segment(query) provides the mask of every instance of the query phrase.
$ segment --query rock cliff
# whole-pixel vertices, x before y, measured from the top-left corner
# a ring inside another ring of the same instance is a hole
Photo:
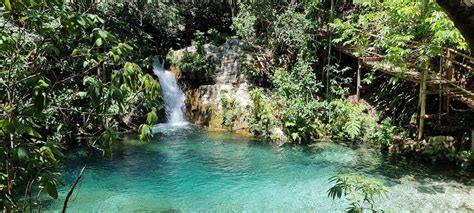
[[[197,88],[186,90],[186,112],[188,119],[198,124],[215,129],[230,129],[236,132],[247,133],[248,126],[245,113],[251,105],[251,98],[249,94],[249,85],[245,63],[251,60],[251,55],[245,51],[243,42],[235,38],[230,38],[224,44],[217,46],[210,44],[204,45],[206,57],[206,61],[214,66],[216,76],[214,84],[208,85],[201,85]],[[186,51],[192,54],[196,52],[196,48],[192,46],[184,49],[174,51],[170,54],[174,58],[175,64],[171,66],[171,70],[180,78],[180,71],[177,65],[184,55]]]

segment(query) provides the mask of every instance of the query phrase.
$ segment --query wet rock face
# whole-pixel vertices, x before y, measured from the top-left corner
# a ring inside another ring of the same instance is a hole
[[[202,85],[195,89],[190,89],[186,91],[186,113],[188,118],[195,123],[212,128],[218,129],[229,128],[223,126],[224,115],[226,110],[233,110],[234,116],[232,130],[239,132],[247,132],[248,126],[245,117],[245,112],[247,112],[251,104],[251,98],[249,92],[249,83],[247,79],[245,62],[251,59],[251,55],[244,51],[243,47],[244,45],[241,41],[235,38],[230,38],[222,46],[216,46],[209,44],[204,45],[207,61],[215,66],[216,74],[215,84],[209,85]],[[185,51],[192,53],[196,52],[196,47],[189,47],[184,49],[173,52],[174,57],[180,60],[183,56]],[[222,93],[234,102],[233,109],[229,109],[221,104],[220,98]],[[177,70],[177,66],[170,68],[173,70]]]

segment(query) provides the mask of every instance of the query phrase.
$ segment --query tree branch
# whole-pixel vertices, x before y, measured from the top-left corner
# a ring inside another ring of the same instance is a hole
[[[471,50],[474,50],[474,7],[471,0],[437,0],[438,5],[445,11],[454,24],[459,30],[471,48]]]

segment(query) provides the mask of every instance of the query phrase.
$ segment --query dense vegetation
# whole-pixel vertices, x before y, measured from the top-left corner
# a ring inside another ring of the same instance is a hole
[[[118,139],[118,133],[139,130],[141,139],[148,139],[151,135],[151,125],[161,121],[162,106],[160,86],[156,78],[149,73],[154,55],[163,55],[171,47],[178,47],[188,44],[193,37],[191,32],[201,29],[207,29],[207,25],[212,25],[224,34],[228,28],[226,23],[221,5],[207,4],[194,5],[189,3],[174,4],[121,2],[95,4],[87,1],[0,1],[0,9],[2,17],[0,21],[0,80],[1,86],[0,93],[2,112],[0,123],[1,131],[0,183],[1,197],[0,209],[9,211],[35,208],[32,193],[40,190],[47,193],[54,198],[58,197],[57,189],[60,185],[58,169],[64,148],[77,145],[88,147],[88,150],[100,150],[107,156],[111,155],[111,144]],[[215,14],[204,14],[204,10]]]
[[[249,73],[253,86],[251,93],[253,103],[249,118],[251,132],[271,142],[274,127],[282,128],[290,143],[307,144],[319,139],[359,143],[373,141],[388,147],[393,143],[393,134],[408,137],[413,134],[408,125],[411,109],[416,108],[416,91],[408,89],[397,77],[380,83],[375,72],[366,73],[363,80],[365,85],[379,84],[380,88],[374,96],[375,106],[348,98],[353,92],[354,66],[337,58],[331,46],[338,45],[355,47],[360,57],[376,53],[384,56],[384,62],[407,68],[407,60],[419,66],[437,66],[431,59],[441,53],[444,45],[467,53],[471,48],[452,22],[436,3],[429,1],[400,1],[390,0],[375,3],[371,1],[354,5],[337,1],[335,6],[325,2],[313,1],[297,3],[255,1],[234,3],[175,3],[167,1],[145,2],[118,1],[98,4],[80,1],[5,0],[0,2],[0,80],[1,116],[0,207],[8,212],[35,207],[31,197],[33,192],[40,190],[57,199],[60,184],[58,169],[64,148],[79,145],[111,155],[111,144],[118,139],[120,132],[138,131],[140,139],[147,140],[152,136],[151,125],[162,121],[163,107],[159,82],[150,73],[154,55],[164,56],[170,48],[179,48],[189,45],[195,40],[196,54],[187,54],[179,66],[183,79],[190,88],[212,83],[215,78],[214,68],[207,63],[203,50],[204,42],[222,43],[226,36],[234,35],[245,41],[251,48],[254,55],[267,55],[257,63],[249,63]],[[467,166],[474,160],[474,155],[462,145],[446,149],[443,144],[428,147],[418,143],[413,149],[437,160],[449,160]],[[223,125],[232,130],[231,124],[237,115],[233,109],[235,104],[231,94],[222,94],[220,100],[225,107]],[[341,197],[341,190],[352,193],[352,183],[367,184],[362,178],[342,176],[334,180],[342,187],[331,193],[332,197]],[[369,204],[373,204],[373,197],[385,192],[385,188],[376,183],[380,190],[370,194]],[[360,210],[363,201],[354,198],[353,207]],[[465,74],[467,80],[473,74]],[[382,113],[373,113],[377,109]]]
[[[430,1],[384,1],[383,3],[374,1],[360,1],[353,5],[336,1],[332,11],[329,2],[278,3],[239,2],[237,16],[232,19],[232,27],[238,37],[247,43],[255,61],[248,63],[248,73],[253,85],[252,95],[253,105],[248,113],[249,131],[269,141],[279,140],[271,136],[275,128],[281,128],[292,144],[307,144],[319,139],[352,142],[372,142],[397,151],[424,157],[433,161],[452,161],[464,167],[470,167],[473,156],[470,150],[469,127],[455,133],[457,142],[453,145],[442,142],[431,142],[430,135],[420,138],[420,134],[416,128],[419,108],[419,88],[401,79],[403,74],[413,68],[428,69],[441,72],[443,66],[440,61],[444,56],[446,47],[469,54],[470,47],[449,17],[445,14],[437,3]],[[201,50],[191,55],[186,55],[179,65],[186,81],[193,82],[192,88],[211,83],[214,71],[201,61],[205,59],[201,40],[194,45]],[[351,49],[357,57],[381,58],[374,69],[363,73],[360,87],[369,88],[364,101],[360,101],[359,96],[355,96],[356,73],[362,68],[347,58],[341,58],[341,53],[334,50],[335,46]],[[400,76],[386,76],[376,71],[388,66],[400,69]],[[232,110],[225,108],[223,127],[231,129],[233,119]],[[472,72],[459,71],[459,78],[466,83],[472,80]],[[207,42],[213,42],[212,36],[207,36]],[[398,146],[404,146],[403,150],[399,150]],[[194,76],[192,81],[187,78]]]
[[[377,74],[376,69],[382,69],[387,64],[394,65],[403,71],[413,67],[430,67],[435,71],[440,65],[437,61],[447,46],[461,52],[469,52],[469,46],[453,23],[435,2],[425,1],[384,1],[383,3],[371,1],[362,1],[354,6],[343,4],[336,4],[333,10],[323,3],[278,4],[240,3],[238,16],[233,19],[233,26],[238,36],[247,41],[250,45],[259,47],[255,54],[269,54],[267,61],[257,61],[266,67],[251,67],[250,72],[256,88],[253,94],[254,106],[251,118],[251,131],[268,139],[272,125],[281,126],[291,143],[309,143],[317,139],[333,139],[356,142],[375,141],[387,148],[393,146],[395,134],[403,138],[417,138],[410,122],[416,112],[418,89],[409,85],[397,76],[388,79]],[[351,84],[355,83],[357,67],[337,56],[332,46],[350,47],[358,57],[383,57],[374,70],[362,76],[362,86],[368,87],[372,86],[379,87],[367,99],[371,104],[360,102],[353,97],[347,98],[355,92]],[[456,146],[448,146],[443,143],[416,143],[406,152],[419,153],[434,161],[443,160],[453,161],[467,168],[474,157],[465,144],[469,144],[468,138],[462,138]],[[462,73],[464,79],[472,78],[472,73]],[[373,113],[374,108],[380,113]]]

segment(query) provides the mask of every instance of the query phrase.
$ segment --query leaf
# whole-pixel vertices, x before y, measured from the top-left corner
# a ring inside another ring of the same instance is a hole
[[[49,86],[44,80],[40,79],[36,84],[34,88],[33,95],[34,99],[35,107],[37,110],[38,111],[42,111],[49,103],[50,99],[46,91],[47,90]]]
[[[145,141],[147,141],[151,139],[153,135],[151,134],[153,133],[152,130],[151,126],[150,126],[146,124],[141,124],[139,128],[139,136],[140,140]]]
[[[348,134],[351,139],[355,139],[356,136],[360,135],[361,131],[361,125],[359,121],[357,119],[353,118],[352,118],[345,124],[343,128],[346,133]]]
[[[53,152],[50,147],[46,146],[44,146],[40,148],[40,152],[41,152],[43,156],[43,160],[44,162],[48,162],[50,160],[54,162],[55,160],[56,162],[56,159]]]
[[[82,98],[86,97],[87,96],[87,92],[84,91],[80,91],[76,93],[76,96]]]
[[[123,47],[127,50],[130,51],[134,50],[132,49],[134,48],[126,43],[123,43]]]
[[[120,56],[119,56],[115,54],[113,56],[114,63],[118,63],[120,60]]]
[[[58,197],[58,193],[56,185],[55,185],[50,182],[46,182],[43,189],[48,193],[48,195],[55,199],[59,198]]]
[[[10,123],[7,119],[0,119],[0,131],[1,129],[0,133],[6,133],[6,134],[14,132],[16,129],[16,127]]]
[[[28,158],[28,154],[26,150],[22,147],[19,147],[17,151],[17,155],[20,160],[27,160]]]
[[[30,135],[31,136],[38,138],[41,138],[42,137],[36,130],[31,127],[27,127],[26,129],[26,133]]]
[[[102,30],[98,30],[98,35],[101,36],[99,37],[103,39],[107,38],[108,34],[106,31]]]
[[[147,123],[151,125],[156,124],[158,121],[158,117],[156,111],[155,107],[154,109],[153,107],[152,111],[147,114]]]
[[[73,57],[77,56],[81,51],[81,49],[80,48],[76,48],[72,51],[71,56]]]
[[[5,0],[4,5],[5,3],[5,8],[9,11],[13,10],[12,9],[11,3],[10,0]]]
[[[297,141],[299,138],[299,134],[297,133],[292,133],[291,136],[294,141]]]
[[[103,42],[102,38],[98,38],[97,40],[96,38],[95,44],[100,47],[103,43]]]
[[[20,24],[21,23],[23,23],[27,20],[28,20],[29,17],[26,16],[19,19]]]
[[[76,18],[78,19],[76,20],[79,25],[84,26],[86,25],[86,21],[83,19],[85,18],[80,16]]]

